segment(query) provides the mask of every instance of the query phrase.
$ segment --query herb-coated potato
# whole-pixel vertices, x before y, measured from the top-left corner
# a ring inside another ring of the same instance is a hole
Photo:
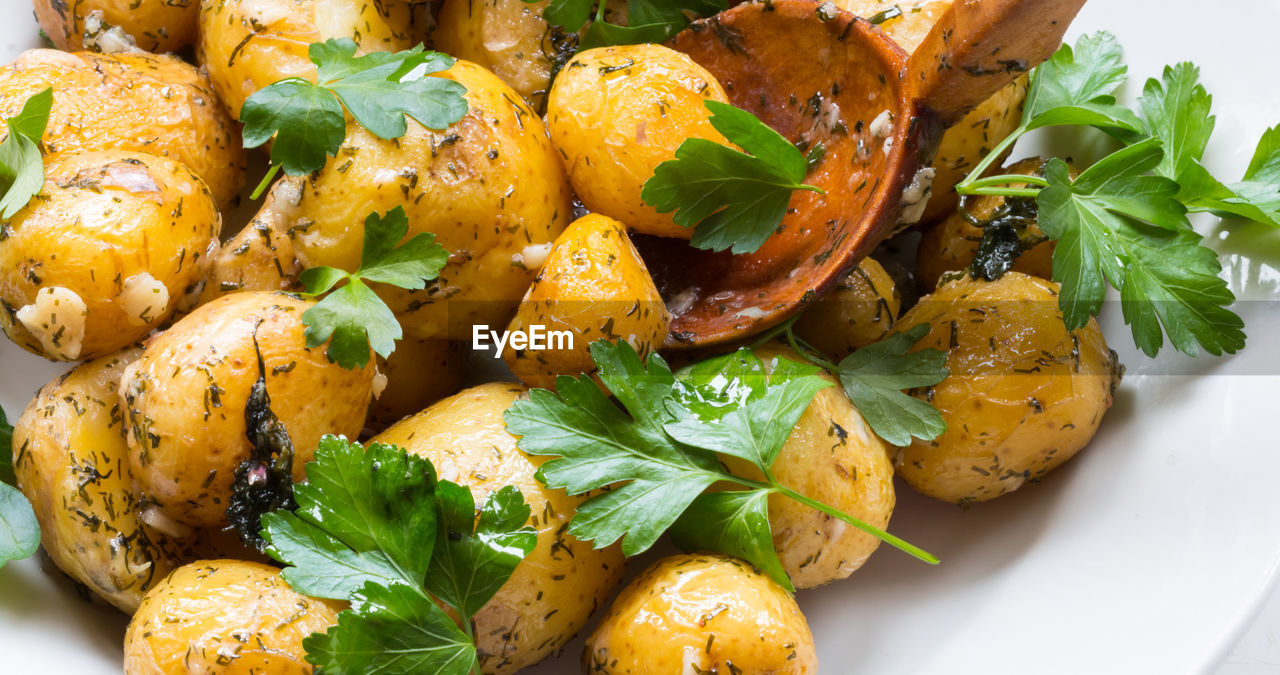
[[[244,101],[256,91],[285,78],[298,77],[316,81],[316,68],[308,56],[309,44],[347,37],[355,42],[359,53],[404,50],[418,43],[406,31],[410,18],[407,3],[352,0],[203,0],[199,18],[198,58],[207,70],[214,87],[237,119]]]
[[[303,267],[330,266],[355,270],[361,258],[365,218],[372,212],[384,213],[398,206],[405,208],[410,225],[408,237],[430,231],[450,255],[448,264],[424,290],[409,291],[388,287],[377,289],[398,317],[407,336],[421,339],[441,337],[470,340],[472,324],[506,325],[537,269],[526,261],[545,254],[546,248],[566,226],[572,214],[569,187],[541,120],[514,91],[491,73],[471,63],[460,61],[439,76],[452,79],[467,87],[468,114],[444,131],[430,131],[409,119],[407,135],[394,141],[380,139],[357,125],[351,125],[341,150],[323,169],[307,178],[288,228]]]
[[[725,91],[712,75],[687,56],[661,45],[644,44],[584,50],[576,54],[557,76],[549,95],[547,117],[551,138],[562,157],[576,195],[589,210],[620,220],[633,230],[647,234],[688,239],[693,231],[675,223],[671,214],[660,214],[641,200],[642,187],[660,163],[674,159],[676,150],[687,138],[701,138],[728,144],[710,124],[704,100],[727,102]]]
[[[1091,440],[1110,405],[1120,371],[1116,355],[1109,350],[1094,319],[1078,330],[1067,331],[1058,307],[1058,283],[1010,271],[994,283],[966,278],[946,283],[902,316],[900,327],[928,323],[932,331],[915,345],[915,349],[933,347],[946,351],[950,376],[939,384],[912,394],[935,405],[947,422],[947,431],[932,442],[917,440],[899,452],[895,462],[898,474],[916,490],[936,498],[961,504],[991,499],[1041,479],[1046,473],[1071,458]]]
[[[541,17],[550,0],[527,2],[523,0],[447,0],[441,7],[438,22],[432,35],[436,48],[448,54],[474,62],[491,70],[536,108],[540,107],[546,95],[555,59],[563,53],[563,58],[567,58],[574,43],[561,31],[556,31]]]
[[[553,388],[556,376],[595,372],[595,367],[589,351],[590,343],[600,339],[625,340],[644,358],[661,345],[667,334],[670,316],[642,259],[630,240],[623,224],[605,216],[590,214],[572,223],[558,238],[508,328],[508,334],[529,330],[531,326],[543,326],[547,331],[568,332],[571,343],[550,345],[545,349],[514,349],[509,343],[502,356],[516,376],[531,387]]]
[[[18,113],[28,98],[51,86],[55,90],[54,101],[43,143],[48,155],[115,149],[160,155],[184,164],[204,181],[220,205],[228,205],[238,194],[244,178],[245,159],[239,131],[211,89],[208,79],[198,70],[175,56],[142,54],[111,55],[38,49],[25,52],[0,70],[0,116],[10,117]]]
[[[485,673],[511,673],[535,663],[560,649],[586,622],[591,612],[609,596],[623,573],[624,559],[617,545],[596,551],[590,543],[576,540],[565,531],[582,498],[546,488],[534,475],[546,458],[528,456],[516,447],[515,438],[505,430],[504,411],[527,390],[516,384],[490,383],[462,391],[376,436],[372,441],[395,444],[432,462],[440,478],[468,486],[479,504],[489,494],[509,485],[518,486],[532,511],[530,524],[538,533],[537,546],[474,619],[481,664]]]
[[[864,258],[850,274],[839,282],[836,288],[806,309],[794,326],[796,334],[833,360],[838,361],[857,349],[879,340],[890,330],[900,311],[901,301],[895,282],[879,263],[871,258]]]
[[[731,673],[745,675],[786,675],[817,672],[817,655],[810,630],[794,599],[776,582],[739,559],[715,555],[679,555],[660,560],[630,583],[618,596],[587,641],[584,651],[584,672],[611,675],[631,675],[669,673]]]
[[[107,52],[109,47],[133,45],[150,52],[167,52],[176,51],[193,43],[196,35],[196,21],[200,4],[199,0],[78,0],[74,2],[63,0],[33,0],[35,15],[46,35],[61,50],[72,51],[95,48]]]
[[[0,241],[0,326],[16,343],[47,358],[73,360],[107,355],[135,342],[166,321],[177,306],[195,302],[217,246],[222,219],[206,186],[185,165],[153,155],[114,150],[56,157],[48,166],[42,194],[8,221]],[[54,292],[66,298],[55,306],[47,301]]]
[[[343,603],[303,596],[291,589],[276,567],[256,562],[230,560],[194,562],[177,569],[147,594],[127,629],[124,644],[124,670],[131,675],[169,675],[177,673],[215,673],[221,675],[309,675],[315,668],[307,662],[302,641],[312,633],[323,632],[335,624]]]
[[[277,181],[267,195],[262,208],[241,231],[224,243],[212,260],[206,283],[199,299],[200,305],[229,293],[244,291],[301,291],[299,276],[303,270],[297,260],[292,240],[286,230],[301,195],[302,179],[292,177]]]
[[[924,288],[933,289],[944,274],[951,271],[965,270],[974,260],[983,236],[983,226],[970,221],[964,214],[956,212],[924,231],[917,254],[918,279]],[[1026,250],[1013,261],[1013,270],[1047,279],[1052,276],[1053,241],[1043,241]],[[965,203],[970,216],[979,223],[998,220],[1001,214],[1010,214],[1007,199],[1000,196],[973,196]],[[1041,175],[1044,162],[1041,158],[1029,158],[1005,168],[994,168],[991,173]],[[1040,237],[1044,236],[1036,224],[1033,211],[1027,234]],[[1013,183],[1012,187],[1024,187]]]
[[[408,338],[396,343],[396,348],[388,358],[379,362],[380,378],[375,379],[374,398],[370,406],[367,426],[380,431],[405,417],[419,412],[438,401],[457,392],[461,387],[467,372],[467,343],[436,338],[423,340]],[[386,382],[378,393],[379,382]]]
[[[143,355],[126,369],[120,388],[121,406],[125,409],[131,467],[142,494],[155,501],[171,519],[195,527],[224,525],[234,470],[249,457],[251,445],[246,437],[245,408],[251,387],[259,378],[257,352],[261,350],[271,408],[287,430],[295,448],[293,474],[300,481],[322,435],[333,434],[356,438],[362,428],[371,394],[375,368],[372,363],[363,369],[347,370],[328,360],[324,346],[307,349],[302,314],[314,304],[283,293],[247,292],[229,295],[198,308],[149,342]]]

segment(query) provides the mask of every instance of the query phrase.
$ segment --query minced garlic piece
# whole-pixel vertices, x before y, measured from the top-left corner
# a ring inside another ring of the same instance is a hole
[[[86,328],[87,306],[79,295],[67,288],[52,286],[39,289],[33,304],[22,307],[16,313],[17,320],[34,336],[40,340],[45,356],[63,360],[76,360],[80,355]]]
[[[117,297],[117,302],[126,313],[126,317],[130,324],[140,326],[151,324],[164,315],[168,308],[170,298],[167,287],[146,271],[132,276],[123,282],[122,290]]]
[[[85,28],[82,35],[82,42],[86,50],[99,52],[104,54],[139,53],[143,51],[137,47],[136,39],[120,27],[104,22],[104,15],[102,10],[93,10],[85,18]]]

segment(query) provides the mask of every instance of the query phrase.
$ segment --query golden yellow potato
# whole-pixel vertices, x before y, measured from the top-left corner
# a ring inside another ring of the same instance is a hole
[[[561,32],[555,32],[541,16],[550,0],[541,0],[532,3],[521,0],[448,0],[442,5],[436,26],[432,34],[436,48],[455,57],[469,60],[490,69],[537,109],[545,98],[556,56],[571,45],[570,39]]]
[[[551,138],[562,157],[576,195],[589,210],[619,220],[633,230],[648,234],[689,239],[693,230],[676,225],[671,214],[660,214],[641,200],[642,187],[659,164],[674,158],[676,149],[688,138],[701,138],[728,144],[710,124],[704,100],[728,102],[725,92],[713,76],[686,55],[656,44],[594,48],[579,52],[559,73],[549,95],[547,117]]]
[[[169,675],[177,673],[215,673],[221,675],[309,675],[315,669],[306,660],[302,641],[312,633],[324,632],[336,622],[343,603],[307,597],[292,590],[273,566],[254,562],[227,560],[194,562],[178,569],[147,594],[125,633],[123,670],[131,675]]]
[[[18,344],[49,359],[74,360],[107,355],[137,341],[165,322],[178,306],[194,304],[218,244],[222,218],[205,184],[183,165],[158,156],[113,150],[60,156],[48,164],[43,192],[8,222],[0,242],[0,327]],[[64,296],[55,305],[47,300],[54,294]]]
[[[198,60],[206,68],[214,87],[237,119],[244,101],[255,92],[282,79],[297,77],[316,81],[316,68],[308,56],[309,44],[346,37],[356,43],[360,54],[378,51],[400,51],[419,43],[406,30],[410,20],[408,3],[347,0],[203,0],[199,18]]]
[[[367,427],[379,431],[410,415],[420,412],[436,402],[457,392],[461,387],[467,372],[467,343],[436,338],[421,340],[409,338],[397,342],[395,350],[388,358],[379,362],[381,378],[375,379],[375,396],[370,406]],[[378,382],[386,382],[381,392],[377,391]]]
[[[890,330],[900,311],[901,299],[894,281],[881,265],[872,258],[865,258],[850,274],[839,282],[835,289],[807,308],[794,326],[797,335],[834,361],[839,361],[857,349],[879,340]]]
[[[577,375],[596,371],[588,347],[595,340],[626,341],[644,358],[660,346],[666,337],[670,316],[640,255],[631,242],[623,224],[605,216],[592,213],[574,222],[560,235],[507,329],[509,335],[519,332],[528,334],[533,326],[540,326],[551,336],[545,349],[513,348],[509,342],[502,355],[512,372],[529,387],[553,388],[557,374]]]
[[[260,210],[241,231],[225,242],[211,262],[207,280],[199,299],[201,305],[229,293],[244,291],[302,291],[299,279],[302,269],[297,259],[292,240],[287,231],[292,212],[300,198],[303,179],[290,177],[276,182],[268,193]]]
[[[538,662],[561,648],[586,622],[593,610],[605,601],[622,576],[625,561],[617,545],[596,551],[591,543],[579,541],[564,531],[583,498],[569,496],[561,490],[549,490],[535,476],[539,466],[549,458],[528,456],[516,447],[515,438],[506,431],[503,413],[526,389],[516,384],[490,383],[463,391],[388,429],[371,441],[394,444],[431,461],[440,478],[470,487],[477,503],[508,484],[518,486],[532,511],[530,525],[538,531],[537,545],[488,604],[474,617],[481,664],[485,673],[510,673]]]
[[[583,659],[584,672],[617,675],[697,673],[732,673],[744,675],[785,675],[817,672],[817,656],[810,629],[793,598],[782,587],[744,561],[719,555],[677,555],[660,560],[633,581],[619,595],[586,642]]]
[[[74,2],[63,0],[33,0],[35,15],[46,35],[60,50],[71,51],[90,49],[102,51],[129,45],[151,52],[173,52],[192,44],[196,36],[196,24],[200,6],[199,0],[78,0]]]
[[[1016,272],[1007,272],[999,281],[987,282],[966,277],[944,285],[902,316],[898,324],[903,330],[926,322],[932,331],[916,344],[915,349],[933,347],[946,351],[950,376],[938,385],[912,394],[938,408],[947,423],[947,431],[932,442],[917,440],[899,452],[894,463],[899,475],[915,489],[932,497],[961,504],[991,499],[1041,479],[1046,473],[1072,457],[1091,440],[1110,405],[1121,371],[1116,354],[1109,349],[1094,319],[1076,331],[1066,331],[1058,305],[1058,284]]]
[[[1045,237],[1036,223],[1037,214],[1033,199],[1027,212],[1015,213],[1015,206],[1001,196],[974,196],[967,201],[968,215],[979,223],[974,223],[962,213],[953,213],[941,222],[924,230],[917,255],[918,280],[924,288],[933,289],[945,273],[967,269],[977,254],[983,235],[982,223],[998,220],[1002,217],[1015,216],[1031,222],[1027,233],[1034,237]],[[1012,270],[1047,279],[1051,278],[1054,242],[1047,240],[1030,248],[1015,259]],[[1020,161],[1008,167],[996,167],[989,171],[991,175],[1006,174],[1042,175],[1044,160],[1037,157]],[[1024,187],[1020,183],[1013,187]]]
[[[327,266],[356,270],[361,256],[365,218],[372,212],[384,213],[399,205],[405,209],[411,226],[407,237],[430,231],[449,253],[449,263],[425,290],[409,291],[388,287],[377,289],[398,317],[407,336],[420,339],[443,337],[469,341],[473,324],[505,326],[537,270],[534,261],[569,223],[571,204],[568,184],[540,119],[507,85],[479,66],[461,60],[442,75],[466,86],[469,113],[445,131],[429,131],[410,119],[406,136],[394,141],[381,140],[359,126],[351,124],[342,149],[323,170],[308,177],[288,225],[302,267]]]
[[[262,355],[272,410],[286,428],[295,448],[293,474],[300,481],[322,435],[333,434],[356,438],[362,427],[371,395],[375,366],[350,371],[328,361],[325,346],[307,349],[301,314],[314,304],[283,293],[246,292],[229,295],[200,307],[149,342],[143,356],[126,369],[119,391],[127,427],[130,464],[141,493],[156,502],[169,518],[193,527],[225,525],[228,501],[235,468],[249,457],[251,445],[246,437],[245,406],[252,386],[259,378],[257,349]]]
[[[238,194],[244,178],[245,158],[239,131],[211,89],[207,78],[197,69],[174,56],[142,54],[111,55],[38,49],[28,51],[0,69],[0,116],[10,117],[18,113],[29,97],[49,87],[55,88],[54,102],[43,143],[49,155],[115,149],[159,155],[186,165],[205,182],[220,205],[228,205]]]

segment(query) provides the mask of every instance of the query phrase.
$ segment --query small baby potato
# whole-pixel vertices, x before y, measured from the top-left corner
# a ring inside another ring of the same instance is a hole
[[[574,375],[596,371],[589,350],[590,343],[600,339],[628,342],[643,359],[660,346],[667,334],[670,315],[640,255],[631,242],[623,224],[605,216],[592,213],[574,222],[559,236],[506,331],[510,334],[529,331],[532,326],[543,326],[549,335],[568,334],[568,340],[548,338],[546,349],[515,349],[508,344],[502,355],[512,372],[528,386],[553,389],[557,375]]]
[[[817,656],[811,632],[794,599],[782,587],[744,561],[720,555],[679,555],[660,560],[624,588],[586,642],[583,658],[584,672],[617,675],[705,673],[732,673],[744,675],[779,675],[817,672]]]
[[[1122,369],[1094,320],[1076,331],[1067,331],[1058,307],[1058,284],[1016,272],[1009,272],[997,281],[987,282],[966,277],[945,284],[902,316],[898,325],[907,328],[926,322],[932,330],[915,345],[915,349],[934,347],[946,351],[950,376],[938,385],[912,394],[938,408],[947,423],[947,431],[932,442],[917,440],[899,452],[894,462],[899,475],[914,488],[931,497],[960,504],[989,500],[1041,479],[1046,473],[1072,457],[1091,440],[1109,406]]]
[[[375,378],[373,398],[365,428],[380,431],[408,416],[422,411],[436,402],[457,392],[461,387],[467,372],[467,343],[436,338],[423,340],[407,338],[396,343],[395,351],[385,360],[379,361],[380,376]],[[386,385],[378,392],[379,381]]]
[[[976,256],[984,231],[982,225],[1013,214],[1009,203],[1004,196],[973,196],[966,202],[969,215],[977,224],[958,211],[953,213],[940,223],[924,230],[917,254],[918,279],[923,288],[934,289],[945,273],[967,269]],[[1054,242],[1046,240],[1031,247],[1015,259],[1011,269],[1046,279],[1051,278]],[[1045,160],[1035,157],[1020,161],[1008,167],[991,169],[992,174],[1042,175]],[[1023,214],[1031,220],[1026,234],[1035,237],[1045,237],[1036,223],[1036,214],[1033,203],[1029,213]],[[1021,183],[1012,187],[1024,187]]]
[[[107,355],[135,342],[166,321],[180,304],[191,305],[201,290],[213,253],[217,251],[222,218],[206,186],[186,166],[158,156],[114,150],[61,156],[49,162],[42,194],[8,222],[0,246],[0,326],[17,344],[48,359],[73,360]]]
[[[227,206],[238,194],[244,179],[245,161],[239,131],[211,89],[207,78],[196,68],[173,56],[142,54],[111,55],[38,49],[25,52],[0,70],[0,115],[7,118],[17,114],[28,99],[46,88],[54,88],[54,101],[43,143],[48,156],[99,150],[115,149],[159,155],[184,164],[203,180],[221,207]]]
[[[572,35],[552,28],[541,16],[550,1],[526,2],[522,0],[447,0],[443,4],[432,36],[437,49],[454,56],[474,62],[491,70],[528,101],[535,110],[540,108],[546,96],[555,59],[568,57],[574,44]]]
[[[272,410],[284,425],[294,445],[293,475],[300,481],[322,435],[333,434],[356,438],[362,427],[370,398],[375,369],[372,362],[361,370],[347,370],[327,360],[325,347],[307,348],[301,314],[314,304],[284,293],[246,292],[229,295],[199,307],[152,340],[141,357],[126,369],[120,388],[121,405],[125,409],[131,467],[141,493],[156,502],[169,518],[192,527],[212,527],[227,524],[226,511],[235,469],[250,456],[251,444],[246,437],[245,408],[251,387],[259,379],[258,352],[263,360]]]
[[[517,485],[533,512],[529,524],[539,533],[536,548],[520,563],[509,580],[474,618],[481,665],[486,674],[508,674],[536,663],[558,650],[583,627],[593,610],[605,601],[620,580],[625,561],[617,545],[598,550],[566,533],[567,526],[583,497],[570,497],[562,490],[549,490],[536,477],[539,466],[549,458],[528,456],[516,447],[515,438],[506,431],[503,415],[507,408],[528,390],[516,384],[492,383],[467,389],[396,425],[371,441],[394,444],[431,461],[440,478],[468,486],[479,504],[490,494],[508,485]]]
[[[195,40],[197,19],[200,9],[200,0],[79,0],[69,3],[64,0],[33,0],[35,15],[45,33],[57,48],[66,51],[88,49],[107,52],[135,47],[151,52],[174,52],[192,44]]]
[[[400,51],[418,43],[406,30],[411,21],[409,2],[358,2],[350,0],[203,0],[199,20],[198,60],[207,70],[214,87],[237,120],[245,100],[255,92],[282,79],[296,77],[316,81],[316,67],[309,59],[309,44],[345,37],[354,41],[360,54],[381,51]]]
[[[901,308],[901,300],[895,282],[879,263],[871,258],[864,258],[850,274],[839,282],[835,289],[807,308],[794,326],[797,335],[831,359],[837,362],[857,349],[880,340],[892,327]]]
[[[299,278],[303,270],[297,259],[292,240],[286,230],[301,198],[302,178],[287,177],[276,182],[268,193],[260,210],[242,230],[226,242],[212,259],[207,280],[199,299],[199,304],[204,304],[229,293],[244,291],[283,291],[294,292],[303,290]]]
[[[686,55],[656,44],[642,44],[591,49],[579,52],[559,73],[549,95],[547,119],[552,141],[561,154],[575,193],[588,210],[619,220],[634,231],[659,236],[689,239],[693,230],[675,224],[672,214],[660,214],[641,200],[642,187],[660,163],[674,159],[677,148],[688,138],[703,138],[728,145],[727,141],[711,126],[705,100],[728,102],[725,92],[713,76]]]
[[[323,632],[335,624],[343,603],[307,597],[292,590],[276,567],[256,562],[231,560],[193,562],[178,569],[147,593],[126,631],[124,645],[124,670],[131,675],[168,675],[176,673],[216,673],[222,675],[309,675],[315,669],[306,659],[302,641],[312,633]]]

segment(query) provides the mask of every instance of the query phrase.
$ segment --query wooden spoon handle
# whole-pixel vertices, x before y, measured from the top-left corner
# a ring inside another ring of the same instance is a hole
[[[912,95],[922,107],[928,108],[946,122],[954,122],[1019,76],[1050,57],[1059,48],[1063,34],[1086,0],[955,0],[910,57],[908,73],[912,83]]]

